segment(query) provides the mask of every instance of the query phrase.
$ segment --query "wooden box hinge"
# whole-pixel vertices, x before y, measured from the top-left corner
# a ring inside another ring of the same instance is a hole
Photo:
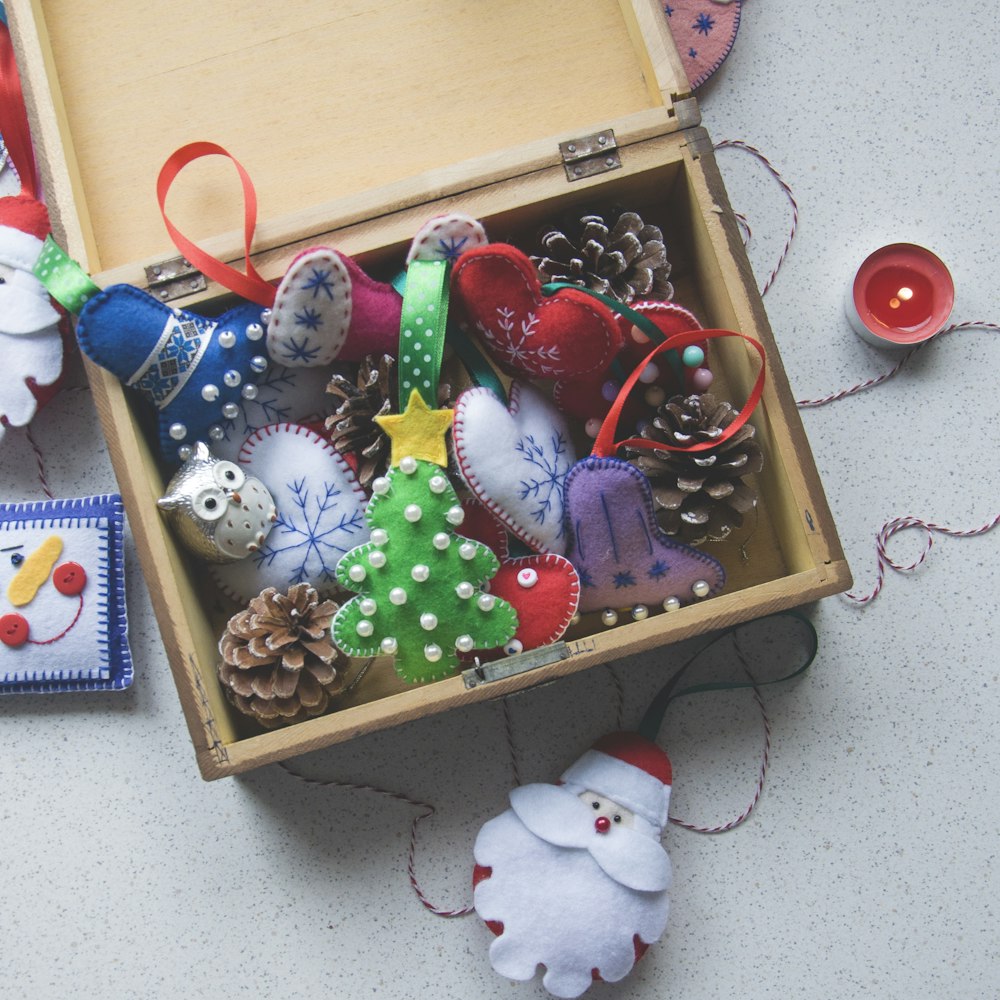
[[[166,302],[205,290],[207,286],[205,276],[186,259],[180,256],[144,267],[150,294],[161,301]]]
[[[557,642],[552,644],[517,655],[499,660],[477,665],[462,672],[462,677],[465,687],[469,689],[526,672],[551,663],[568,658],[572,654],[565,642]]]
[[[613,129],[607,129],[594,134],[560,143],[559,147],[567,178],[570,182],[610,171],[621,167],[620,156]]]

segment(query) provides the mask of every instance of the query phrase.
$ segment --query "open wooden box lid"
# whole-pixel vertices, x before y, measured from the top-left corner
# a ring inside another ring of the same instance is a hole
[[[697,124],[697,109],[662,10],[656,0],[473,3],[380,3],[357,0],[301,0],[278,8],[232,1],[138,5],[131,0],[102,0],[99,17],[72,0],[12,0],[11,20],[29,59],[42,59],[51,94],[32,94],[42,120],[40,133],[57,205],[71,203],[58,190],[69,188],[78,219],[58,217],[70,252],[104,285],[111,279],[143,283],[135,266],[174,255],[155,200],[155,180],[170,153],[195,139],[219,143],[244,164],[256,186],[261,219],[255,249],[271,249],[319,234],[322,218],[344,217],[331,207],[350,200],[359,217],[559,163],[558,142],[612,127],[620,144]],[[170,216],[187,235],[224,259],[239,257],[239,189],[230,163],[212,156],[189,168],[170,195]],[[34,52],[25,39],[39,39]]]

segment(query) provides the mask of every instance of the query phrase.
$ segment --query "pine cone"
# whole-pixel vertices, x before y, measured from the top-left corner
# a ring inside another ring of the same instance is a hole
[[[329,599],[320,603],[318,592],[307,583],[292,585],[286,595],[270,586],[250,602],[249,607],[231,618],[219,644],[222,661],[218,670],[226,695],[238,710],[254,718],[265,728],[272,729],[320,715],[327,710],[331,698],[344,688],[343,671],[350,659],[333,645],[329,626],[339,606]]]
[[[539,240],[542,253],[531,257],[543,282],[556,281],[570,282],[610,296],[627,305],[636,299],[672,299],[674,289],[668,279],[671,271],[661,230],[657,226],[645,224],[635,212],[622,212],[611,229],[600,215],[586,215],[565,227],[565,231],[549,230]]]
[[[377,356],[371,355],[362,360],[356,379],[352,380],[339,373],[334,373],[326,391],[341,400],[334,414],[326,419],[326,425],[332,445],[343,454],[354,454],[358,460],[357,477],[362,487],[368,489],[373,479],[384,474],[389,464],[391,447],[388,437],[380,426],[374,422],[374,417],[391,413],[394,394],[394,379],[395,359],[389,355]]]
[[[755,438],[755,428],[749,422],[715,448],[694,452],[645,451],[634,448],[625,448],[630,461],[645,474],[651,482],[659,523],[665,532],[689,544],[722,540],[743,523],[743,515],[755,508],[757,497],[755,490],[743,480],[746,476],[760,472],[763,466],[763,454]],[[641,436],[655,442],[684,446],[718,439],[737,415],[732,405],[707,393],[702,395],[676,396],[660,406],[652,423],[642,429]]]

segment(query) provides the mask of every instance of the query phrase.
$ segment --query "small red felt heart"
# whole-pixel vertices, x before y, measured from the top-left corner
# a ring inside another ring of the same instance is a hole
[[[594,371],[604,371],[623,344],[623,335],[611,312],[600,302],[575,289],[562,289],[550,296],[543,296],[536,270],[524,253],[506,244],[491,244],[466,251],[459,259],[452,273],[451,300],[463,316],[462,328],[469,334],[478,337],[495,361],[508,372],[546,379],[572,378]]]

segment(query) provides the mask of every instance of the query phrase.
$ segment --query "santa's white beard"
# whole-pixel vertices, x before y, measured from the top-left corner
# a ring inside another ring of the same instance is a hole
[[[482,919],[503,923],[503,933],[491,944],[490,959],[495,971],[519,982],[533,978],[539,964],[546,966],[543,984],[550,993],[563,998],[577,997],[591,985],[594,970],[609,983],[622,979],[635,964],[634,936],[648,944],[657,940],[665,929],[669,906],[667,891],[640,891],[623,886],[607,875],[587,850],[554,846],[529,831],[512,809],[485,824],[474,847],[477,864],[493,869],[489,878],[476,885],[475,907]]]
[[[62,370],[63,350],[58,327],[59,315],[52,306],[44,287],[28,272],[15,271],[4,285],[0,286],[0,414],[11,424],[21,426],[29,422],[36,411],[36,399],[26,383],[28,379],[41,386],[50,385],[58,378]]]

